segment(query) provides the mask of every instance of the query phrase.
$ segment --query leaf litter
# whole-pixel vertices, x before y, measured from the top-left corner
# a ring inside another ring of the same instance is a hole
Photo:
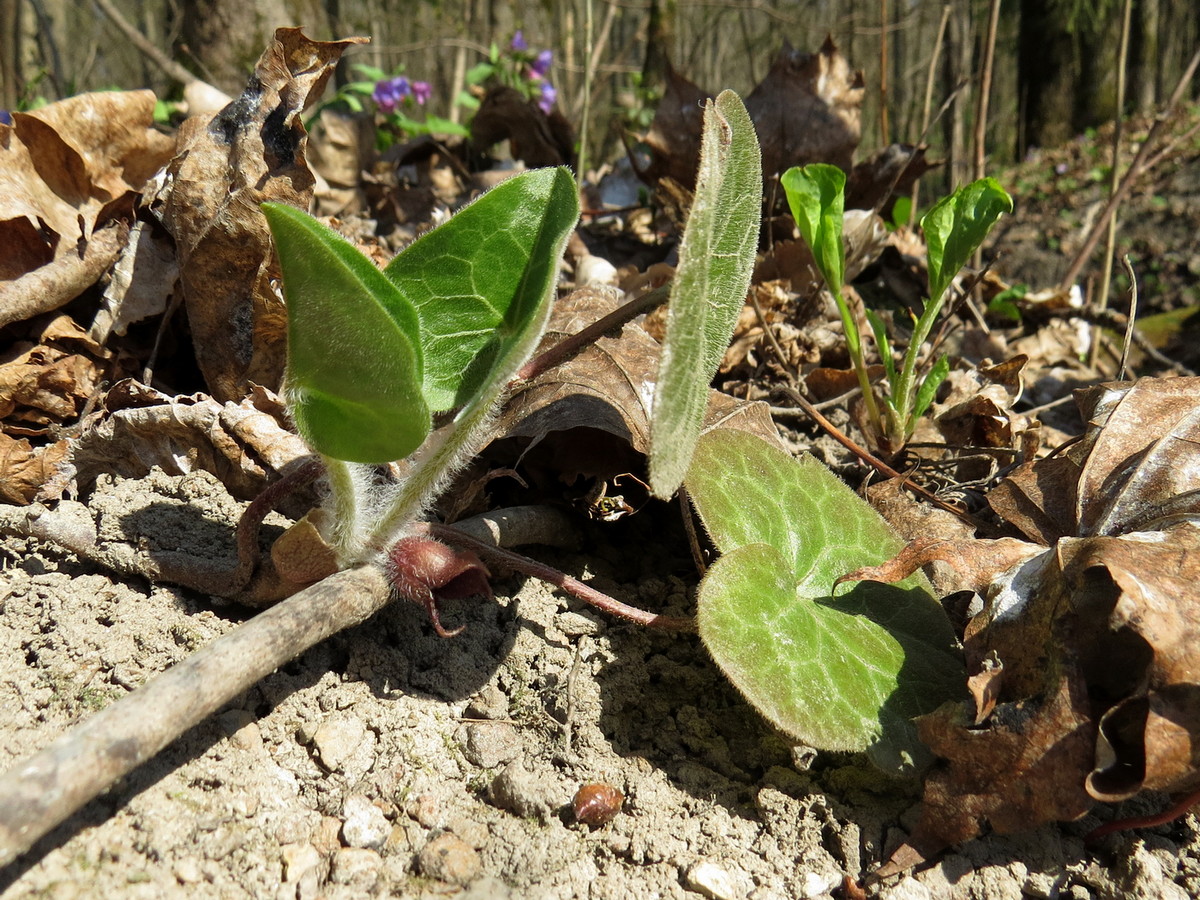
[[[539,779],[550,809],[568,806],[567,772],[624,787],[633,819],[619,814],[604,851],[581,843],[548,864],[550,846],[477,797],[405,769],[404,756],[380,748],[366,768],[339,761],[321,728],[336,721],[315,687],[331,689],[328,653],[319,656],[314,685],[283,672],[262,684],[259,697],[315,723],[296,742],[270,717],[251,731],[247,709],[231,709],[207,733],[249,762],[265,733],[303,794],[332,773],[349,794],[362,789],[381,803],[394,840],[415,854],[427,836],[447,827],[471,846],[474,822],[498,835],[484,849],[485,872],[517,883],[539,871],[565,888],[605,859],[600,882],[614,889],[632,877],[619,861],[647,868],[644,886],[700,882],[705,857],[785,894],[859,877],[888,855],[897,869],[990,830],[1011,833],[1088,815],[1097,805],[1195,789],[1197,706],[1192,696],[1196,582],[1195,379],[1145,379],[1093,388],[1081,397],[1082,441],[1047,456],[1060,431],[1017,411],[1023,387],[1051,384],[1064,360],[1078,382],[1101,380],[1076,366],[1076,333],[1068,327],[1049,345],[1046,327],[1028,334],[981,333],[968,324],[937,337],[956,363],[911,461],[936,474],[947,491],[973,483],[1002,526],[1022,538],[955,538],[916,543],[909,564],[947,557],[970,573],[959,580],[984,598],[961,632],[974,702],[938,709],[917,722],[924,743],[941,759],[926,778],[921,813],[899,851],[884,847],[883,830],[910,803],[881,786],[876,807],[865,803],[853,767],[832,759],[808,773],[789,767],[786,749],[705,665],[667,662],[679,654],[669,639],[618,634],[550,596],[521,594],[521,618],[539,622],[544,643],[522,632],[507,664],[481,648],[507,639],[516,598],[500,597],[490,625],[471,624],[461,644],[447,651],[404,614],[390,613],[387,629],[406,636],[417,657],[399,665],[390,644],[340,642],[351,719],[388,718],[379,701],[352,689],[371,685],[389,697],[390,677],[378,673],[408,669],[410,689],[432,689],[435,702],[408,702],[399,715],[434,722],[433,733],[504,718],[471,718],[494,706],[497,691],[511,710],[523,675],[536,683],[551,720],[523,718],[516,753]],[[105,496],[141,482],[188,505],[223,496],[225,530],[243,502],[306,455],[270,390],[278,386],[282,306],[272,287],[264,230],[246,211],[270,197],[306,204],[313,195],[300,114],[349,42],[313,42],[285,28],[260,62],[261,97],[241,99],[211,121],[191,121],[172,139],[150,128],[144,92],[82,96],[0,127],[14,165],[3,168],[6,199],[0,225],[13,252],[6,254],[1,310],[11,348],[0,363],[4,385],[0,486],[7,503],[87,499],[106,532]],[[496,435],[518,449],[482,455],[478,465],[530,472],[539,444],[542,496],[566,496],[582,482],[606,484],[638,468],[646,449],[646,380],[653,375],[656,343],[635,323],[522,389],[497,422]],[[845,366],[835,317],[798,242],[774,243],[751,287],[765,316],[748,309],[716,383],[743,399],[716,418],[749,417],[752,429],[774,435],[762,405],[743,398],[775,399],[773,387],[793,372],[812,378]],[[830,41],[815,55],[784,47],[766,79],[747,99],[772,173],[812,159],[852,166],[862,83]],[[321,831],[341,808],[286,803],[277,826],[287,876],[350,885],[353,859]],[[706,93],[675,72],[648,138],[653,183],[693,181],[700,117],[687,118]],[[100,660],[90,675],[44,642],[24,643],[37,662],[16,684],[65,725],[65,699],[87,697],[89,678],[120,692],[132,670]],[[135,324],[156,321],[172,297],[183,300],[199,375],[168,359],[158,371],[204,388],[202,395],[146,386],[129,378],[147,361],[152,341]],[[919,265],[920,239],[865,215],[849,260],[872,303],[884,283]],[[21,622],[38,615],[27,599],[76,569],[67,556],[14,536],[4,551],[19,562],[8,588]],[[160,616],[175,629],[212,633],[228,626],[204,604],[157,586],[133,601],[121,581],[102,588],[123,604],[163,600],[184,617]],[[271,792],[205,752],[194,761],[167,756],[158,771],[187,791],[181,778],[210,777],[265,800]],[[652,832],[636,827],[660,803],[663,815],[711,822],[732,844],[689,835],[658,848],[645,843]],[[610,246],[662,240],[615,215],[583,231],[589,254],[621,263]],[[884,210],[877,196],[882,174],[926,166],[920,153],[881,152],[858,170],[861,195]],[[558,305],[556,336],[576,331],[622,294],[577,293]],[[606,659],[584,682],[602,698],[582,706],[598,719],[572,718],[571,652]],[[233,886],[243,876],[211,863],[223,858],[213,840],[192,860],[201,878]],[[595,537],[619,560],[639,522],[664,521],[654,510]],[[1065,830],[1065,858],[1077,886],[1104,883]],[[796,822],[841,830],[836,853],[795,836]],[[94,285],[125,251],[124,285],[103,306]],[[684,602],[678,574],[650,578],[634,590]],[[483,777],[489,770],[453,754],[436,767],[439,777]],[[564,720],[585,742],[567,746],[567,761],[548,750]],[[505,865],[488,854],[532,840],[538,864],[527,856]],[[143,311],[120,311],[134,285],[153,297]],[[784,427],[784,441],[794,447],[815,444],[803,427]],[[625,677],[608,663],[645,656],[648,665]],[[188,857],[175,857],[172,885],[191,883]],[[73,130],[91,119],[123,125],[113,134]],[[394,743],[405,728],[365,732],[373,745]],[[1179,846],[1187,832],[1161,833],[1146,846]],[[853,472],[840,452],[816,445],[845,475]],[[581,426],[600,430],[612,444],[600,453]],[[708,792],[727,799],[698,814],[695,799]],[[304,868],[298,855],[313,847],[322,868]],[[157,821],[152,805],[131,806],[142,823]],[[664,673],[685,679],[688,690],[663,689]],[[981,886],[996,862],[983,860],[972,875]],[[801,134],[818,134],[826,141],[813,149]],[[395,797],[425,790],[406,808]],[[446,811],[423,812],[421,796]],[[69,303],[72,316],[46,317]]]

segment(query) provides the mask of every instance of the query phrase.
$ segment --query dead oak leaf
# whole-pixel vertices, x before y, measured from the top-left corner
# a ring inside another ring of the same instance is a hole
[[[175,239],[180,265],[180,280],[197,359],[213,397],[238,402],[249,392],[251,383],[278,387],[284,367],[286,315],[283,302],[270,283],[271,247],[267,225],[259,207],[263,201],[283,202],[307,210],[315,180],[304,159],[307,135],[301,119],[302,110],[320,96],[345,48],[366,39],[354,38],[333,42],[309,41],[298,28],[280,28],[258,62],[245,92],[213,117],[192,117],[180,129],[178,154],[164,173],[163,184],[154,200],[167,229]]]

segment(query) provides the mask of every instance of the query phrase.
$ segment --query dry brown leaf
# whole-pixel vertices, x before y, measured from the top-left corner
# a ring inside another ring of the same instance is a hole
[[[5,429],[11,433],[23,429],[25,434],[39,433],[47,425],[73,422],[85,402],[92,396],[103,374],[103,359],[106,354],[68,316],[57,316],[39,332],[36,343],[17,344],[9,348],[6,360],[0,364],[0,419],[5,420]]]
[[[495,86],[488,90],[471,122],[471,145],[476,151],[483,152],[502,140],[509,140],[512,157],[523,160],[529,168],[572,165],[574,157],[574,133],[568,121],[555,109],[548,116],[513,87]]]
[[[154,93],[147,91],[88,93],[62,100],[29,113],[13,113],[12,125],[0,125],[0,238],[7,250],[0,270],[6,283],[0,290],[0,327],[58,308],[75,297],[114,262],[128,233],[121,227],[104,228],[113,218],[131,213],[134,193],[141,190],[147,178],[170,158],[175,141],[153,129]]]
[[[258,387],[239,404],[218,402],[204,395],[172,398],[127,381],[113,386],[106,399],[108,410],[100,422],[72,442],[69,477],[75,478],[74,493],[84,492],[101,472],[131,478],[142,477],[155,465],[169,474],[183,474],[202,468],[216,476],[235,498],[251,500],[293,461],[311,453],[299,437],[286,428],[282,402],[267,390]],[[63,491],[68,486],[62,482],[55,487]]]
[[[1186,791],[1200,783],[1200,481],[1197,422],[1200,417],[1200,380],[1146,378],[1134,384],[1101,385],[1076,395],[1089,425],[1086,435],[1062,457],[1026,464],[997,495],[994,506],[1030,535],[1053,543],[1049,548],[1013,541],[1015,556],[1007,561],[1000,541],[914,543],[892,561],[864,575],[892,581],[932,558],[956,558],[985,599],[984,609],[969,622],[963,638],[969,673],[977,676],[991,663],[1003,665],[1003,677],[988,682],[998,704],[983,723],[969,724],[962,710],[949,708],[921,721],[921,735],[943,760],[927,782],[924,816],[906,852],[920,855],[975,836],[986,824],[1002,832],[1082,815],[1094,801],[1124,800],[1143,790]]]
[[[651,163],[643,170],[636,169],[638,176],[651,185],[667,177],[688,188],[694,185],[699,159],[705,102],[713,97],[668,65],[664,94],[659,102],[645,140],[651,152]]]
[[[659,344],[644,331],[633,325],[625,327],[618,337],[603,337],[562,365],[517,388],[496,423],[496,438],[518,438],[545,456],[555,478],[571,485],[578,477],[608,479],[617,474],[642,471],[649,440],[649,415],[657,373]],[[620,291],[583,287],[557,302],[541,346],[544,350],[602,317],[620,303]],[[742,402],[713,390],[706,416],[706,427],[732,427],[750,431],[779,445],[779,438],[764,404]],[[523,461],[532,464],[533,459],[527,452]]]
[[[926,147],[903,144],[893,144],[878,151],[870,158],[856,164],[847,179],[844,208],[877,210],[884,218],[891,220],[893,200],[899,196],[911,196],[913,187],[918,179],[927,172],[942,165],[940,161],[930,162],[925,157]]]
[[[355,38],[333,42],[310,41],[298,28],[281,28],[256,65],[255,74],[243,95],[212,118],[192,117],[179,130],[179,153],[167,169],[164,185],[155,199],[166,227],[175,239],[181,268],[180,280],[198,362],[213,398],[239,402],[254,383],[277,388],[284,366],[286,317],[282,299],[272,287],[267,271],[271,263],[269,231],[258,205],[269,200],[308,209],[315,183],[304,157],[307,136],[300,116],[303,109],[320,96],[344,49],[365,39]]]
[[[34,448],[28,440],[13,438],[0,431],[0,504],[27,505],[32,502],[41,487],[49,478],[66,455],[69,442],[62,440],[45,447]]]
[[[852,169],[853,157],[861,136],[861,108],[865,91],[862,71],[854,71],[829,36],[816,54],[797,51],[786,41],[765,78],[746,98],[746,107],[754,123],[762,151],[764,182],[792,166],[820,162],[833,164],[848,172]]]
[[[1083,788],[1083,779],[1092,766],[1096,730],[1090,714],[1088,694],[1078,673],[1067,670],[1058,674],[1053,690],[1043,698],[995,705],[986,730],[973,727],[959,704],[949,704],[917,720],[920,738],[942,759],[926,778],[922,816],[909,841],[927,858],[944,847],[975,836],[988,824],[999,833],[1013,833],[1055,821],[1072,821],[1085,815],[1095,802]]]

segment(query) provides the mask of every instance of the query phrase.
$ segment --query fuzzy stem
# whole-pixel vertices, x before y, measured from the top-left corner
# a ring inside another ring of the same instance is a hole
[[[352,560],[358,553],[361,546],[360,534],[362,529],[359,500],[356,479],[350,463],[322,455],[321,458],[326,470],[330,493],[329,503],[334,515],[335,533],[330,536],[339,561],[344,565]]]

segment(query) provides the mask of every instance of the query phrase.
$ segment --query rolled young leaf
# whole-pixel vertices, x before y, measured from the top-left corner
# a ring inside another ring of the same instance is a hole
[[[681,483],[691,461],[708,399],[709,385],[723,357],[747,294],[758,242],[762,188],[761,155],[752,122],[740,98],[726,90],[706,106],[696,193],[679,251],[679,262],[672,288],[651,419],[650,480],[654,495],[668,499]]]
[[[837,166],[815,163],[802,168],[794,167],[785,172],[781,180],[790,209],[804,239],[812,252],[816,263],[832,293],[836,296],[840,294],[844,283],[844,254],[843,239],[845,173]]]
[[[288,350],[286,396],[299,433],[315,451],[343,461],[378,464],[404,458],[421,445],[431,428],[431,415],[422,392],[423,367],[417,315],[413,307],[377,267],[345,239],[300,210],[282,204],[264,203],[262,207],[274,238],[283,273],[283,290],[288,312]]]
[[[950,283],[980,245],[1001,214],[1012,211],[1012,200],[996,180],[988,177],[964,186],[934,205],[920,221],[927,245],[928,271],[931,304],[939,304]]]

